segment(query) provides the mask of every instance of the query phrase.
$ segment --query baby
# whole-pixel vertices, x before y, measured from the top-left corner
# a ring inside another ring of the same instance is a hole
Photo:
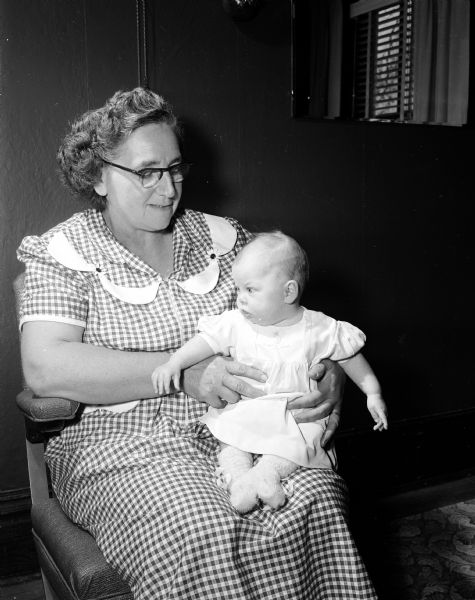
[[[324,451],[320,443],[327,420],[297,424],[287,406],[289,401],[308,392],[318,384],[309,379],[309,369],[325,357],[338,362],[349,376],[367,396],[367,407],[375,422],[374,430],[387,429],[387,410],[378,381],[370,366],[360,351],[365,341],[365,335],[351,324],[333,319],[321,313],[304,308],[299,302],[308,277],[308,262],[306,254],[295,240],[279,231],[258,234],[236,256],[232,272],[237,291],[237,308],[216,316],[201,317],[198,323],[198,334],[172,355],[169,361],[153,370],[152,380],[155,392],[159,394],[170,393],[172,383],[178,390],[182,370],[218,352],[259,368],[269,376],[264,385],[251,381],[255,387],[261,387],[263,395],[254,399],[243,397],[239,402],[220,409],[209,408],[202,420],[221,444],[218,460],[231,503],[239,512],[246,513],[260,501],[275,509],[285,504],[288,488],[281,482],[300,466],[314,468],[332,468],[335,462],[332,451]],[[255,454],[262,456],[254,466]]]

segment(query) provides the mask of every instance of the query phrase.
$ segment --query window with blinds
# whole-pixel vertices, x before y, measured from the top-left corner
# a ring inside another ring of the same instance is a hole
[[[413,0],[360,0],[350,5],[350,15],[354,25],[354,41],[353,96],[352,116],[356,119],[369,120],[390,120],[407,121],[411,120],[413,111],[413,65],[412,61],[413,17]]]

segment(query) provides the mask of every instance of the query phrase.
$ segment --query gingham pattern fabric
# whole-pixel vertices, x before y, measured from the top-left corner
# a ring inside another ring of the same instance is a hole
[[[71,518],[94,535],[106,558],[130,585],[136,600],[188,599],[225,600],[314,600],[375,599],[375,594],[348,528],[346,517],[346,489],[339,475],[328,469],[300,470],[292,475],[294,493],[284,508],[274,512],[258,507],[242,517],[230,505],[226,494],[215,482],[217,442],[197,419],[207,407],[181,393],[141,402],[132,410],[120,413],[99,410],[88,414],[48,444],[47,455],[54,487],[62,506]],[[84,324],[84,342],[130,350],[174,350],[194,333],[199,315],[219,313],[232,307],[235,296],[229,270],[236,252],[248,238],[248,234],[232,220],[239,235],[234,250],[220,259],[221,275],[216,289],[202,296],[185,292],[175,283],[201,271],[206,266],[212,242],[202,214],[186,210],[176,218],[174,230],[175,271],[166,282],[162,282],[154,303],[128,306],[109,295],[101,286],[95,274],[70,271],[53,260],[46,251],[47,242],[58,228],[40,237],[25,238],[18,255],[28,266],[22,309],[23,320],[43,318]],[[85,211],[58,226],[87,261],[103,269],[115,284],[138,287],[150,284],[157,274],[115,241],[98,212]]]

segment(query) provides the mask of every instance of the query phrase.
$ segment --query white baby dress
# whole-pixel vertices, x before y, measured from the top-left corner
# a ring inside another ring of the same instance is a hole
[[[209,408],[207,413],[200,419],[220,441],[245,451],[257,454],[271,454],[286,458],[301,466],[316,468],[333,468],[336,462],[333,450],[326,451],[321,448],[320,441],[326,426],[326,419],[317,422],[297,424],[287,406],[288,401],[315,388],[317,384],[308,377],[309,368],[327,357],[336,361],[352,358],[363,346],[366,340],[363,332],[349,323],[333,319],[320,312],[303,309],[302,319],[298,323],[288,326],[261,326],[251,323],[237,310],[226,311],[222,315],[202,317],[198,323],[198,330],[214,351],[232,357],[241,362],[258,368],[265,372],[268,378],[264,384],[248,379],[251,385],[262,390],[266,394],[255,399],[245,398],[222,409]]]

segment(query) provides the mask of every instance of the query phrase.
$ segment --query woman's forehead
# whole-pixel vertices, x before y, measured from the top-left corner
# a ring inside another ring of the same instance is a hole
[[[118,147],[115,156],[124,160],[134,161],[134,167],[143,166],[149,166],[155,164],[168,163],[180,157],[180,151],[177,137],[172,128],[167,123],[149,123],[133,131]]]

